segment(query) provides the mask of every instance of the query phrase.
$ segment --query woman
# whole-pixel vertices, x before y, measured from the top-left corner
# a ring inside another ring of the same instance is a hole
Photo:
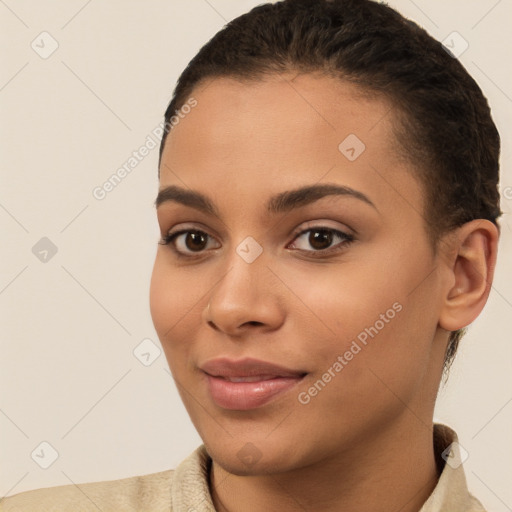
[[[184,404],[204,443],[175,470],[121,480],[30,491],[4,499],[1,510],[54,510],[293,511],[297,510],[437,512],[481,511],[485,508],[467,490],[463,469],[464,449],[458,445],[456,433],[444,425],[433,425],[433,411],[440,380],[452,361],[465,327],[477,317],[486,303],[493,277],[499,233],[498,161],[500,141],[485,98],[455,56],[421,29],[385,5],[368,0],[289,0],[260,6],[231,22],[201,49],[182,74],[165,115],[166,131],[161,143],[157,213],[161,234],[151,285],[151,315]]]

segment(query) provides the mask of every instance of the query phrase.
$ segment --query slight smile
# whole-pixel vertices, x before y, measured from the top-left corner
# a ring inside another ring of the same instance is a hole
[[[293,388],[303,379],[307,372],[288,369],[272,363],[250,358],[236,361],[225,358],[218,358],[207,362],[200,368],[206,376],[210,395],[214,402],[221,408],[233,410],[248,410],[260,407]]]

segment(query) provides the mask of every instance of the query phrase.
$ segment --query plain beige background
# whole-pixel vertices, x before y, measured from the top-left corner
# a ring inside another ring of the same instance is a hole
[[[121,478],[173,468],[201,442],[180,401],[151,322],[148,301],[149,282],[158,235],[153,203],[157,189],[157,151],[156,147],[101,201],[92,194],[141,147],[161,121],[178,75],[200,47],[229,20],[261,2],[253,0],[128,0],[70,0],[66,1],[0,0],[2,63],[0,71],[1,143],[0,229],[2,234],[0,276],[1,340],[0,395],[0,497],[39,487]],[[456,30],[470,46],[459,57],[487,95],[502,138],[502,235],[496,276],[488,304],[464,340],[447,385],[440,393],[436,418],[455,428],[469,457],[464,464],[471,489],[492,512],[512,511],[512,385],[512,350],[509,321],[512,316],[512,222],[512,175],[511,0],[394,0],[389,3],[442,41]],[[51,461],[53,450],[41,442],[49,443],[59,456],[46,470],[40,466]]]

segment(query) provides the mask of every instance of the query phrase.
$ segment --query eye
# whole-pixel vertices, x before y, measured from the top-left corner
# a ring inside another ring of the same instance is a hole
[[[194,253],[201,253],[205,249],[210,249],[209,242],[214,239],[204,231],[188,229],[190,230],[183,229],[179,231],[165,235],[158,243],[162,245],[170,245],[171,249],[180,256],[190,255]],[[217,248],[221,246],[218,245],[212,248]]]
[[[345,232],[324,226],[316,226],[303,230],[296,235],[292,243],[288,247],[315,255],[324,256],[344,249],[354,240],[354,236]],[[215,240],[209,234],[203,231],[194,229],[183,229],[172,233],[172,232],[162,237],[158,244],[165,245],[169,245],[172,250],[180,257],[191,257],[202,254],[206,249],[219,248],[221,244],[211,244]],[[335,241],[339,242],[332,246]],[[312,250],[307,247],[309,245]]]
[[[354,240],[354,236],[339,230],[323,226],[315,226],[302,231],[298,234],[291,245],[291,247],[310,253],[320,253],[322,255],[343,250]],[[313,250],[309,249],[307,246],[312,247]],[[338,241],[334,246],[331,244]]]

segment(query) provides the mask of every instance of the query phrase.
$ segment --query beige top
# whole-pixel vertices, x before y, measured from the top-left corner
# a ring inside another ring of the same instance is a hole
[[[61,512],[65,511],[82,512],[150,512],[215,512],[209,489],[208,477],[211,461],[203,444],[178,465],[177,469],[111,481],[96,482],[76,485],[72,484],[23,492],[0,500],[0,512]],[[469,493],[461,460],[461,456],[456,433],[447,426],[434,424],[434,445],[436,457],[439,464],[444,465],[438,484],[419,512],[486,512],[480,502]],[[448,462],[444,464],[443,453]]]

